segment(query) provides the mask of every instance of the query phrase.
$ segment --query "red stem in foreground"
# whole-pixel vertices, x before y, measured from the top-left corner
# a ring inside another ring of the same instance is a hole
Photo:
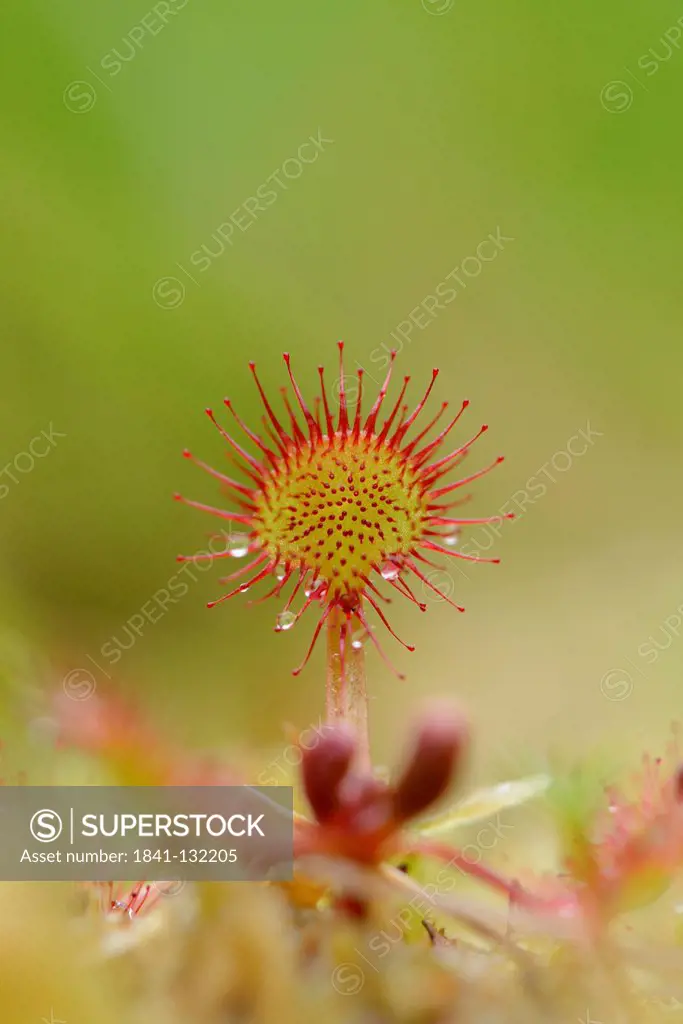
[[[326,718],[328,724],[347,722],[353,729],[357,738],[356,767],[361,771],[372,772],[368,727],[368,702],[366,684],[364,649],[362,644],[354,644],[352,640],[352,624],[339,608],[333,608],[326,623],[327,639]]]
[[[532,909],[538,909],[540,901],[537,897],[523,889],[516,881],[507,879],[494,870],[480,863],[475,863],[467,859],[458,849],[437,841],[427,840],[419,840],[401,848],[405,853],[414,853],[432,857],[445,862],[463,873],[484,883],[507,896],[511,905],[515,904]]]

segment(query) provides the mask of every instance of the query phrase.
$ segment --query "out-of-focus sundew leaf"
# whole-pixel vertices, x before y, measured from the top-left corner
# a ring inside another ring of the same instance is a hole
[[[546,792],[551,782],[550,776],[539,774],[516,780],[511,780],[477,790],[454,806],[420,824],[419,831],[424,836],[440,836],[487,819],[503,810],[524,804]]]

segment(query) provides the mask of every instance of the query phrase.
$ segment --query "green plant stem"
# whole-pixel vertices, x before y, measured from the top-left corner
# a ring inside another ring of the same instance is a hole
[[[351,641],[351,630],[344,614],[338,609],[334,609],[329,616],[326,627],[327,633],[326,721],[330,724],[346,722],[354,729],[358,741],[356,764],[360,770],[371,770],[368,725],[368,701],[367,697],[364,650],[363,646],[353,647]],[[340,655],[343,636],[344,658]]]

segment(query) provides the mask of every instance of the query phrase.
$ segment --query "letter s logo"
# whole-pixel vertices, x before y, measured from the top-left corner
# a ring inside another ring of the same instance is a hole
[[[63,825],[60,817],[55,811],[48,809],[42,809],[33,815],[30,822],[30,829],[31,833],[35,839],[41,842],[51,842],[57,839],[62,831]]]

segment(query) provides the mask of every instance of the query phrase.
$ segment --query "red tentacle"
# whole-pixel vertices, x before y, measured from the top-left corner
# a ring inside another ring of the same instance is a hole
[[[369,413],[363,428],[365,434],[369,434],[375,431],[376,421],[387,393],[390,382],[392,376],[393,366],[396,356],[396,351],[392,350],[390,354],[390,358],[389,367],[384,382],[381,387],[379,394]]]
[[[284,353],[283,357],[286,364],[291,383],[295,394],[309,429],[309,433],[311,444],[315,443],[317,435],[318,428],[314,418],[306,405],[291,368],[291,361],[289,353]]]
[[[410,427],[416,419],[424,407],[434,386],[439,370],[435,368],[432,371],[432,379],[426,390],[424,395],[417,405],[415,409],[405,422],[402,427],[397,429],[390,443],[393,448],[400,444]]]
[[[292,443],[291,439],[280,423],[273,410],[257,375],[255,364],[253,361],[249,363],[249,367],[252,373],[262,401],[268,416],[278,436],[286,449]]]

